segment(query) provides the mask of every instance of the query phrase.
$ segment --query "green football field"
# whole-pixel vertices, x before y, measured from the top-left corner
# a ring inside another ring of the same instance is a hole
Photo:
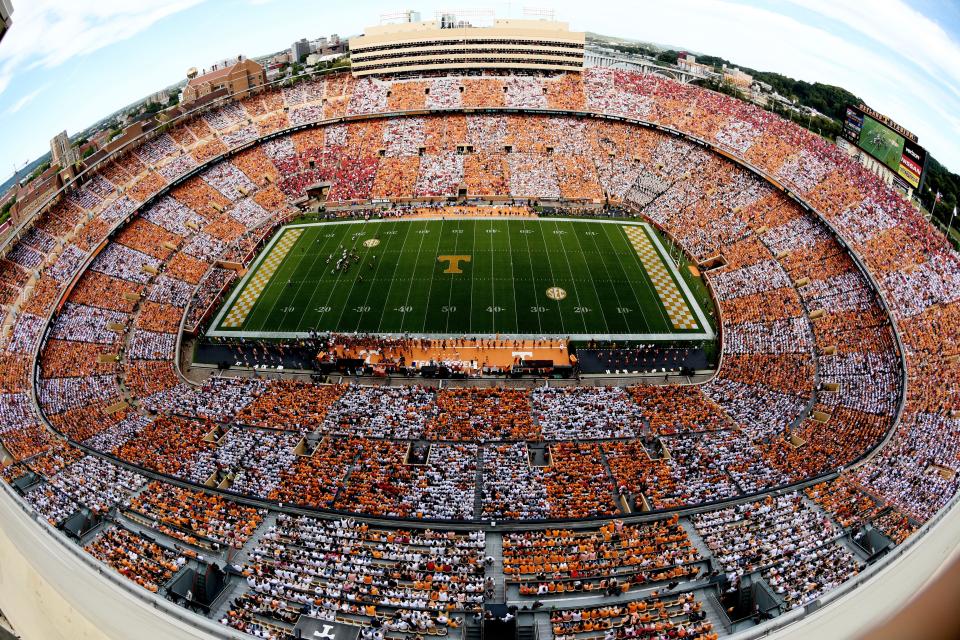
[[[570,337],[574,339],[697,340],[714,338],[709,322],[657,236],[648,225],[628,222],[551,219],[466,218],[404,219],[287,225],[279,230],[226,301],[207,335],[258,338],[299,337],[315,331],[454,336]]]

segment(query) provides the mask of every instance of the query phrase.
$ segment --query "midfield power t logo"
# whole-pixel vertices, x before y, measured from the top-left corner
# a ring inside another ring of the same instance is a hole
[[[460,263],[462,262],[466,263],[471,262],[471,255],[441,255],[437,257],[438,262],[447,262],[447,267],[442,273],[457,274],[464,273],[460,267]]]

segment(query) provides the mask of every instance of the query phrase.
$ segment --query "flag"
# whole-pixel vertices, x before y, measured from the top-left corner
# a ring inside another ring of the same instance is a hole
[[[935,202],[939,202],[941,199],[941,193],[938,191],[937,190],[935,197]]]

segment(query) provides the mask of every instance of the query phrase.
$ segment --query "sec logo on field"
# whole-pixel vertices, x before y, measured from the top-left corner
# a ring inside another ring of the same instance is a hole
[[[551,287],[546,290],[546,295],[549,299],[557,301],[564,300],[567,296],[567,292],[563,288],[557,287]]]

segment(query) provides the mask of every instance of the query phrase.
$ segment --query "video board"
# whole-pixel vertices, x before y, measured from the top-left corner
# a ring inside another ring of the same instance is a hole
[[[926,150],[916,142],[916,137],[879,114],[867,113],[862,106],[847,106],[843,135],[846,139],[867,153],[892,171],[903,186],[917,189],[922,185],[926,159]]]

